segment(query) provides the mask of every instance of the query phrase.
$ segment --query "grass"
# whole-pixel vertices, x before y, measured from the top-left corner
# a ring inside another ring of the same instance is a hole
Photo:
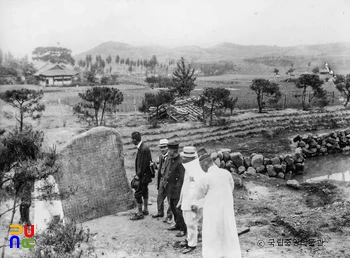
[[[205,87],[223,87],[229,89],[234,97],[238,97],[238,101],[236,107],[239,109],[257,109],[257,104],[256,95],[249,87],[253,78],[264,78],[274,80],[279,83],[282,94],[282,97],[278,103],[272,106],[266,103],[266,108],[274,108],[278,109],[293,108],[301,108],[301,89],[296,88],[294,83],[283,82],[289,76],[283,76],[279,78],[274,78],[273,74],[258,75],[252,74],[248,75],[244,74],[228,74],[224,75],[207,77],[197,77],[197,88],[190,94],[196,96],[200,95]],[[74,87],[44,87],[32,85],[6,85],[0,87],[0,92],[10,89],[17,88],[43,89],[44,93],[44,99],[46,103],[58,104],[58,99],[60,99],[61,103],[72,107],[80,100],[78,93],[90,88],[86,86]],[[110,86],[118,89],[124,94],[124,100],[117,110],[120,112],[130,112],[137,111],[146,92],[157,92],[157,89],[151,89],[147,86],[142,86],[139,80],[132,85],[132,77],[129,78],[123,78],[124,82],[126,80],[131,83],[122,83],[118,85]],[[342,95],[336,90],[334,85],[328,83],[323,86],[330,93],[329,97],[330,105],[340,105],[343,103],[339,99]]]

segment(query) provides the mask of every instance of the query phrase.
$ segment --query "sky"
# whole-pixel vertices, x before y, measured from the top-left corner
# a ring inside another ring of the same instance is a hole
[[[32,51],[39,46],[59,46],[71,49],[74,55],[84,52],[104,42],[111,41],[121,42],[136,46],[147,45],[159,45],[167,47],[176,47],[184,45],[196,45],[200,47],[209,47],[224,42],[228,42],[245,45],[271,45],[284,46],[318,44],[341,42],[350,42],[350,0],[295,0],[291,1],[273,0],[134,0],[0,0],[0,49],[4,52],[10,51],[15,57],[30,56]]]

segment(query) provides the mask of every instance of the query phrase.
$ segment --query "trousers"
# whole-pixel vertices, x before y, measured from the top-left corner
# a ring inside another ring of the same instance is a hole
[[[186,226],[182,213],[181,207],[176,207],[179,201],[179,198],[170,198],[170,204],[171,210],[174,215],[174,219],[176,224],[175,226],[180,230],[185,232],[187,231]]]
[[[203,216],[203,208],[201,208],[196,212],[189,210],[184,210],[183,213],[184,220],[186,224],[187,228],[187,238],[188,246],[192,247],[196,247],[198,242],[198,227]]]
[[[159,187],[158,192],[157,202],[158,214],[163,214],[164,216],[164,201],[166,197],[169,205],[169,206],[167,210],[167,216],[168,218],[172,218],[172,213],[170,205],[170,197],[169,199],[166,195],[166,185],[163,179],[164,178],[161,178]]]

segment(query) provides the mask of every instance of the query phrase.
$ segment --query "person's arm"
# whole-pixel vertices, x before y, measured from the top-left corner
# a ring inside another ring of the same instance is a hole
[[[191,205],[191,209],[194,211],[197,211],[198,207],[199,206],[195,204],[199,201],[199,200],[204,198],[207,193],[207,192],[209,188],[209,179],[207,175],[203,177],[197,182],[196,188],[196,192],[195,196],[196,196],[192,206]]]

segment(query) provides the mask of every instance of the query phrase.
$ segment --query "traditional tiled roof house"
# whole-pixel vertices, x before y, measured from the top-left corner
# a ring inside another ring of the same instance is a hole
[[[46,64],[38,70],[38,72],[34,74],[39,80],[40,84],[44,86],[48,85],[53,86],[68,85],[74,82],[74,76],[78,75],[80,73],[76,71],[71,69],[66,68],[66,66],[62,64],[53,64],[49,63],[47,64]]]

